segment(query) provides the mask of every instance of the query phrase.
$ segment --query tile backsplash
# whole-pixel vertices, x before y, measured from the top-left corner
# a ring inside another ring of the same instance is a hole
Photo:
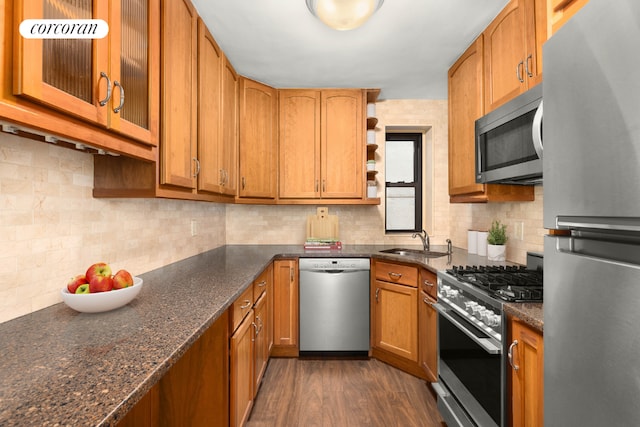
[[[60,302],[60,290],[71,276],[84,272],[90,264],[100,261],[110,262],[114,269],[127,268],[134,274],[140,274],[225,244],[300,244],[304,241],[307,215],[315,214],[316,206],[301,205],[281,206],[253,205],[235,205],[162,199],[96,199],[92,198],[93,162],[91,155],[0,132],[0,244],[3,249],[0,253],[0,323]],[[507,246],[507,260],[525,263],[527,250],[542,251],[542,187],[537,188],[535,202],[482,204],[448,204],[447,131],[447,100],[390,100],[377,103],[378,126],[376,131],[378,195],[383,197],[380,206],[329,206],[329,213],[338,215],[340,223],[340,239],[346,244],[418,244],[408,235],[384,235],[384,133],[387,128],[424,130],[429,157],[426,166],[429,183],[425,186],[425,200],[429,201],[424,220],[430,224],[433,244],[442,244],[450,237],[456,247],[467,248],[467,229],[486,229],[496,217],[507,224],[507,232],[511,234],[516,222],[524,222],[524,237],[521,241],[512,237]],[[191,236],[191,220],[196,222],[197,235]]]
[[[0,254],[0,323],[62,301],[59,291],[71,276],[84,272],[91,263],[102,261],[110,263],[115,270],[125,268],[135,275],[225,244],[225,206],[220,204],[156,199],[96,199],[92,198],[93,176],[93,161],[91,155],[10,135],[0,134],[0,246],[4,249]],[[197,236],[191,236],[191,219],[197,223]]]

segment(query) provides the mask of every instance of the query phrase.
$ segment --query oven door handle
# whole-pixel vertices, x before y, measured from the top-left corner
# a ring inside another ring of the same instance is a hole
[[[477,344],[483,348],[487,353],[492,354],[501,354],[502,350],[500,346],[496,346],[490,339],[478,337],[463,324],[453,317],[448,313],[449,309],[438,303],[432,305],[438,313],[452,323],[457,327]]]

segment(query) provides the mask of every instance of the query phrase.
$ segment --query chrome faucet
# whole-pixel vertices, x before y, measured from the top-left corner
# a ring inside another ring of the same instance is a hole
[[[430,243],[429,236],[425,230],[423,228],[422,232],[417,232],[412,234],[412,238],[420,237],[421,240],[423,245],[423,248],[425,252],[430,250]]]

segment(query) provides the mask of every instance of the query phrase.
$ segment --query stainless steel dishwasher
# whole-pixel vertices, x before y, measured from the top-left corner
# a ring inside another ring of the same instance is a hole
[[[338,355],[359,356],[368,354],[370,337],[369,294],[370,260],[366,258],[300,258],[299,262],[300,280],[299,284],[300,312],[300,355]]]

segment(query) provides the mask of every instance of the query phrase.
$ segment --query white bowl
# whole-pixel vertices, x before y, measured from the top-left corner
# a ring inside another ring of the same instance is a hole
[[[78,312],[89,313],[97,313],[112,310],[123,306],[127,304],[137,296],[141,289],[144,281],[138,277],[133,277],[134,281],[133,286],[121,289],[104,292],[89,294],[71,294],[66,287],[61,290],[61,294],[64,302],[70,307]]]

